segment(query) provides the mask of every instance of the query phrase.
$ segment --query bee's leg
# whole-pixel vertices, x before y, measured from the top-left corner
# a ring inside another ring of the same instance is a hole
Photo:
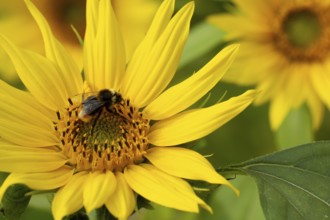
[[[106,105],[105,108],[108,112],[112,114],[116,114],[116,113],[112,107],[112,105]]]
[[[109,104],[104,106],[106,110],[110,113],[114,113],[113,109],[112,108],[112,103]]]

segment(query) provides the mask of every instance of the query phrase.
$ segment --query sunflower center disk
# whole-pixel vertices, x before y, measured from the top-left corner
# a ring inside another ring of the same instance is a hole
[[[320,62],[327,57],[330,47],[330,26],[328,25],[330,21],[330,10],[319,7],[305,6],[307,7],[289,9],[286,13],[282,14],[278,20],[278,24],[273,34],[273,38],[274,44],[281,53],[291,61],[302,62]]]
[[[81,108],[80,105],[72,105],[67,109],[65,113],[60,114],[59,119],[59,123],[55,124],[55,129],[61,141],[61,147],[64,153],[69,159],[69,164],[75,167],[76,171],[88,170],[101,170],[122,171],[128,165],[141,163],[144,155],[148,147],[148,141],[146,137],[149,129],[149,121],[143,118],[142,113],[132,106],[128,100],[112,105],[112,111],[109,111],[104,107],[87,122],[80,120],[78,115]]]
[[[289,42],[293,47],[302,48],[307,48],[311,46],[314,42],[318,40],[321,35],[321,26],[316,14],[308,10],[301,10],[288,14],[286,19],[284,20],[283,25],[284,32],[287,36]]]

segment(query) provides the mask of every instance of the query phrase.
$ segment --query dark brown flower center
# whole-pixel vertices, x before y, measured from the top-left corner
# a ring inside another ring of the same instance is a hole
[[[81,103],[74,103],[70,101],[71,105],[62,113],[58,113],[59,122],[54,123],[55,130],[60,140],[60,147],[65,155],[69,158],[69,165],[74,166],[77,171],[87,170],[88,171],[101,170],[122,171],[128,165],[141,163],[148,146],[147,134],[149,129],[149,121],[143,117],[143,114],[130,104],[129,100],[124,100],[113,105],[110,110],[103,107],[87,121],[80,120],[78,116],[81,109]]]

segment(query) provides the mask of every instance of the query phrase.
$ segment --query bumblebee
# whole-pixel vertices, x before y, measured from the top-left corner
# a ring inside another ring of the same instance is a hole
[[[104,89],[99,91],[97,95],[93,95],[88,97],[87,99],[82,102],[82,108],[80,112],[79,113],[79,119],[85,122],[86,122],[90,121],[93,116],[98,115],[98,117],[104,107],[109,112],[113,111],[111,109],[113,105],[122,101],[122,97],[120,93],[117,92],[112,89]]]

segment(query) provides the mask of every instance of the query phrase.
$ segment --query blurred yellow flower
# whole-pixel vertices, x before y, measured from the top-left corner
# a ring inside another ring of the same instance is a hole
[[[80,35],[83,35],[85,28],[85,10],[86,0],[58,0],[54,1],[34,0],[33,2],[37,5],[41,12],[46,15],[48,21],[52,27],[54,34],[65,46],[72,55],[78,64],[82,66],[82,62],[80,54],[82,49],[74,32],[71,25],[77,30]],[[122,31],[128,60],[131,56],[132,52],[143,38],[161,1],[153,0],[112,0],[111,2]],[[26,48],[39,52],[43,52],[40,42],[43,39],[38,31],[37,25],[25,6],[24,1],[20,0],[13,0],[9,1],[1,1],[0,6],[0,33],[4,34],[17,44]],[[6,54],[0,49],[0,59],[1,63],[6,63],[6,65],[0,65],[0,79],[13,83],[19,79]],[[25,33],[24,38],[19,34]]]
[[[193,188],[183,179],[200,180],[215,184],[224,184],[238,192],[225,178],[218,174],[209,162],[201,155],[180,145],[206,136],[244,110],[253,100],[256,93],[251,91],[209,107],[184,111],[211,90],[222,77],[231,64],[238,49],[237,45],[228,46],[216,55],[208,64],[184,81],[164,91],[175,73],[189,30],[189,24],[194,8],[194,2],[188,3],[172,17],[174,9],[174,0],[165,0],[159,8],[144,39],[140,43],[127,63],[122,35],[112,7],[108,0],[87,0],[87,23],[83,54],[85,84],[80,70],[66,50],[53,35],[44,17],[30,1],[26,0],[27,5],[39,26],[45,43],[45,56],[19,48],[4,36],[0,36],[0,44],[8,54],[13,62],[18,74],[29,92],[18,90],[0,80],[0,135],[2,139],[0,145],[0,171],[11,173],[0,188],[0,199],[8,186],[17,183],[22,183],[34,190],[57,190],[52,203],[52,211],[55,219],[59,220],[83,207],[89,212],[104,205],[113,216],[124,220],[133,212],[136,205],[136,195],[140,195],[149,200],[165,206],[191,212],[199,212],[199,206],[211,211],[210,207],[194,193]],[[81,94],[91,90],[87,99],[82,100]]]
[[[256,104],[261,104],[270,101],[270,120],[272,129],[277,130],[289,111],[306,103],[311,112],[314,128],[318,128],[322,120],[324,110],[323,103],[330,109],[330,2],[319,0],[295,0],[291,1],[281,0],[272,0],[268,1],[260,0],[247,1],[243,0],[235,0],[239,12],[232,14],[224,14],[211,16],[208,20],[226,31],[228,40],[238,39],[241,43],[241,50],[232,68],[225,79],[229,81],[244,85],[255,85],[261,93],[256,100]]]
[[[28,48],[40,52],[42,52],[40,45],[39,47],[41,36],[39,32],[38,33],[38,28],[25,6],[24,1],[15,0],[10,1],[0,1],[0,34],[5,34],[9,38],[16,43],[20,45],[24,45]],[[18,80],[18,77],[13,66],[10,61],[10,60],[1,47],[0,50],[0,79],[13,83]],[[20,33],[25,33],[23,38]],[[34,40],[38,38],[38,41]]]

